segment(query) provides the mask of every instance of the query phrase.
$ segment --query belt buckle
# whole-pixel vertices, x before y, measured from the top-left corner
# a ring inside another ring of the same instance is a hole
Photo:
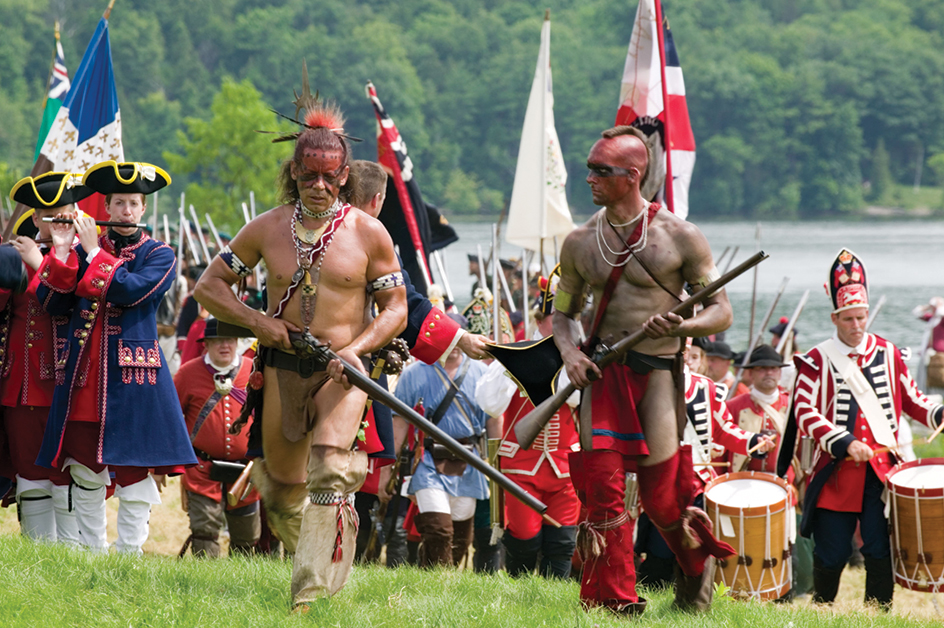
[[[310,378],[316,371],[316,365],[314,357],[307,357],[305,358],[298,358],[298,367],[297,369],[300,376],[304,379]]]

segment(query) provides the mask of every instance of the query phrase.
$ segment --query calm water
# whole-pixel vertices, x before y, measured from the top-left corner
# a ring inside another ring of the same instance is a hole
[[[905,221],[900,222],[849,223],[836,222],[810,223],[769,222],[761,224],[760,248],[771,256],[758,266],[758,298],[756,316],[758,322],[764,316],[783,278],[790,279],[772,318],[772,322],[791,315],[805,290],[810,289],[810,297],[797,325],[799,346],[806,349],[832,334],[834,328],[829,320],[830,301],[824,287],[831,263],[841,247],[849,247],[864,260],[873,304],[884,294],[887,301],[871,330],[903,347],[918,347],[925,325],[911,315],[911,309],[937,295],[944,296],[944,221]],[[468,300],[473,278],[467,275],[467,253],[474,253],[478,243],[488,255],[492,228],[490,223],[457,223],[460,241],[444,250],[445,262],[456,301],[463,306]],[[741,247],[733,265],[743,261],[754,252],[756,223],[736,222],[732,223],[703,223],[699,225],[709,240],[716,257],[727,247]],[[736,351],[747,347],[753,277],[750,272],[728,285],[728,291],[734,310],[734,323],[726,339]],[[520,257],[521,250],[502,242],[499,250],[503,257]]]

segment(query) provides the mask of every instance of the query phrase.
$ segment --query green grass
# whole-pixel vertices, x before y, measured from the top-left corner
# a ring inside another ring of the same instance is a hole
[[[898,208],[906,210],[927,209],[934,211],[938,210],[944,206],[944,188],[935,186],[921,186],[916,193],[912,185],[893,184],[880,198],[870,200],[866,204],[884,207]]]
[[[577,583],[530,578],[515,581],[504,575],[482,576],[463,571],[423,571],[410,568],[357,567],[348,586],[332,599],[318,602],[306,616],[289,614],[290,564],[266,559],[229,559],[206,561],[150,556],[135,558],[113,555],[95,555],[63,547],[32,543],[15,534],[0,537],[0,627],[78,626],[115,627],[311,626],[366,627],[511,627],[530,626],[601,627],[633,624],[600,610],[584,611],[579,605]],[[670,592],[641,591],[651,601],[641,623],[648,626],[772,628],[870,628],[874,626],[910,627],[927,626],[933,615],[920,620],[900,616],[900,608],[890,617],[864,608],[857,602],[841,602],[836,609],[821,609],[804,604],[780,605],[716,600],[709,614],[691,615],[672,610]]]

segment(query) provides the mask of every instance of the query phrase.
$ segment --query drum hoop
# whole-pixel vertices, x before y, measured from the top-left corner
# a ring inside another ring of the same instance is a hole
[[[728,515],[742,516],[746,518],[765,516],[769,508],[772,514],[786,510],[790,496],[789,485],[783,478],[767,472],[753,471],[742,471],[722,475],[709,482],[703,489],[706,503],[710,502],[722,513]],[[708,493],[713,487],[731,480],[742,480],[749,479],[768,482],[777,485],[785,491],[784,498],[773,503],[767,505],[744,508],[725,505],[710,499]]]
[[[901,471],[917,467],[928,466],[940,466],[944,467],[944,458],[926,458],[898,464],[886,475],[886,486],[890,494],[907,497],[918,498],[937,498],[944,497],[944,487],[926,488],[919,488],[905,487],[894,483],[894,476]]]

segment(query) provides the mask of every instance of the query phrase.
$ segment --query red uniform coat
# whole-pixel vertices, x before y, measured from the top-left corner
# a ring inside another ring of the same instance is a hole
[[[814,347],[807,354],[794,357],[798,372],[794,394],[794,411],[799,429],[812,438],[817,446],[813,463],[814,475],[834,457],[840,460],[818,497],[817,507],[844,512],[861,512],[867,465],[845,460],[849,444],[854,440],[860,440],[876,450],[881,448],[844,380],[818,347]],[[917,389],[897,347],[878,336],[866,334],[862,355],[858,359],[859,366],[883,407],[890,428],[897,438],[899,418],[903,412],[933,429],[940,423],[944,407],[933,403]],[[887,451],[875,454],[869,463],[879,478],[883,480],[894,464],[892,456]]]
[[[744,459],[740,457],[733,457],[731,471],[761,471],[775,474],[778,456],[786,423],[789,396],[786,391],[780,390],[775,403],[769,406],[778,413],[775,417],[764,410],[751,393],[736,396],[727,405],[734,422],[741,428],[747,431],[756,433],[766,430],[771,430],[777,433],[777,447],[762,459],[752,457],[748,459],[746,467],[742,468]],[[788,474],[787,481],[792,483],[792,478]]]
[[[703,491],[706,484],[719,475],[716,468],[704,465],[722,456],[727,451],[745,454],[748,449],[752,434],[741,429],[734,423],[724,399],[727,391],[723,386],[716,385],[710,378],[686,371],[686,412],[688,419],[685,430],[684,441],[692,446],[692,453],[696,479],[695,496]]]
[[[237,462],[245,460],[248,446],[248,425],[237,435],[230,434],[229,429],[233,421],[239,416],[243,405],[230,394],[221,397],[203,422],[194,437],[194,429],[202,409],[216,390],[213,377],[203,358],[196,358],[182,365],[175,375],[174,380],[181,406],[194,447],[213,459]],[[187,468],[181,480],[185,489],[219,502],[223,501],[221,483],[210,479],[210,462],[201,458],[196,466]],[[233,381],[233,391],[245,390],[252,367],[252,361],[242,356],[238,372]],[[246,498],[233,507],[238,508],[259,500],[259,495],[254,488]]]
[[[0,327],[0,405],[7,407],[22,405],[47,407],[51,405],[55,383],[55,353],[56,331],[69,320],[64,317],[58,317],[57,325],[53,325],[53,318],[42,307],[36,296],[36,289],[40,282],[40,278],[35,271],[27,267],[29,279],[27,290],[21,294],[14,294],[9,290],[0,290],[0,309],[6,310]]]

